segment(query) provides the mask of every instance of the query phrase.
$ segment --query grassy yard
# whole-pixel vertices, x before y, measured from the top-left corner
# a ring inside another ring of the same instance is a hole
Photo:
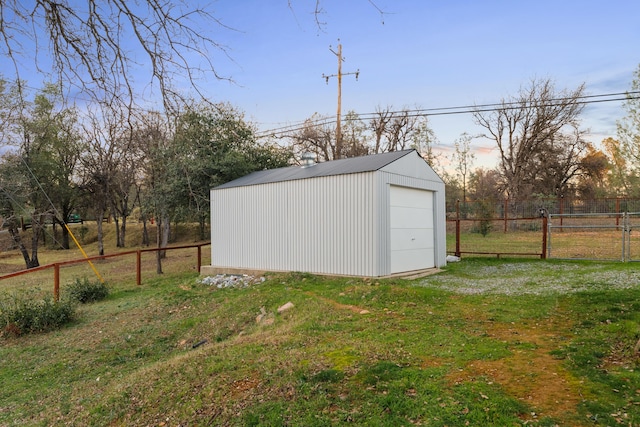
[[[413,425],[436,426],[547,426],[640,425],[640,386],[639,355],[633,350],[640,335],[640,273],[634,264],[466,258],[438,274],[415,280],[364,280],[348,278],[323,278],[306,274],[272,275],[263,283],[240,289],[223,289],[199,283],[195,273],[177,273],[151,277],[139,288],[130,278],[111,282],[111,295],[102,302],[81,306],[76,323],[48,334],[0,338],[0,425],[191,426],[326,426],[333,425],[392,426]],[[295,307],[278,314],[277,308],[290,301]]]

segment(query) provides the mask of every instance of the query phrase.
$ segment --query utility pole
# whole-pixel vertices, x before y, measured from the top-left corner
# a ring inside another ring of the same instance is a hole
[[[339,42],[337,52],[330,47],[330,51],[338,57],[338,73],[331,75],[322,75],[328,85],[330,77],[337,77],[338,85],[338,94],[336,122],[336,137],[335,154],[334,158],[337,159],[341,158],[342,145],[341,122],[341,95],[342,75],[355,75],[357,81],[359,75],[359,71],[346,73],[342,74],[342,62],[345,60],[342,56],[342,46]]]

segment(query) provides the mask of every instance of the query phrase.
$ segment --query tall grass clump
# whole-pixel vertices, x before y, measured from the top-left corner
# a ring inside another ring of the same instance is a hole
[[[106,298],[109,293],[109,289],[105,283],[98,281],[91,282],[86,276],[84,279],[76,278],[68,287],[66,291],[71,300],[84,304],[102,300]]]
[[[60,327],[73,321],[76,316],[75,306],[72,301],[67,300],[63,301],[54,301],[51,296],[46,296],[42,299],[38,299],[32,294],[26,293],[0,296],[0,331],[3,334],[17,336],[30,333],[46,332]]]

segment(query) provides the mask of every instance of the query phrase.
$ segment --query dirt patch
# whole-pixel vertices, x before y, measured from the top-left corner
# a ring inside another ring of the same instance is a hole
[[[559,343],[568,332],[570,325],[564,317],[560,315],[535,322],[521,324],[498,322],[488,319],[480,308],[471,306],[465,307],[463,303],[458,302],[458,310],[467,311],[466,319],[474,324],[474,333],[507,343],[512,353],[510,356],[495,360],[474,360],[462,368],[447,375],[447,379],[453,384],[472,382],[481,377],[501,386],[505,392],[531,407],[533,412],[524,416],[522,420],[532,422],[544,417],[550,417],[561,422],[562,425],[570,425],[578,427],[592,425],[592,423],[575,421],[578,406],[584,399],[585,390],[581,381],[573,376],[564,368],[562,360],[557,359],[549,353],[559,347]],[[311,292],[306,294],[327,303],[336,308],[361,313],[364,309],[360,307],[338,303],[337,301],[319,296]],[[450,363],[448,359],[434,358],[424,358],[421,368],[437,367]]]
[[[508,324],[483,320],[483,328],[487,336],[508,343],[512,352],[510,356],[497,360],[476,360],[456,372],[451,373],[447,378],[454,384],[472,381],[479,377],[484,377],[499,385],[508,393],[536,410],[524,419],[532,420],[544,417],[551,417],[559,421],[577,412],[577,407],[583,399],[583,388],[581,382],[570,374],[562,365],[562,361],[553,357],[550,352],[558,346],[554,343],[558,338],[557,325],[554,321],[543,324],[523,325]],[[576,419],[571,419],[571,425],[590,425],[586,421],[582,424],[576,424]]]
[[[237,380],[233,382],[230,388],[231,392],[231,397],[236,399],[244,397],[252,392],[256,389],[261,385],[261,381],[257,378],[258,376],[257,374],[250,378],[245,378]]]

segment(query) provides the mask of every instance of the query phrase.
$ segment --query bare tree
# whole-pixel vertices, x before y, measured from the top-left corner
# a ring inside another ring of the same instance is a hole
[[[413,113],[412,110],[406,107],[398,111],[394,111],[390,105],[385,108],[377,107],[373,117],[369,123],[369,127],[372,133],[373,139],[371,150],[374,153],[391,152],[413,148],[430,159],[424,159],[435,161],[436,157],[432,150],[432,145],[435,140],[434,132],[429,128],[426,116]]]
[[[39,265],[38,256],[38,247],[37,240],[39,237],[37,229],[34,234],[36,241],[34,246],[32,241],[32,253],[30,254],[28,249],[23,240],[19,230],[22,224],[22,216],[31,214],[27,207],[31,194],[31,184],[29,178],[25,175],[24,167],[21,157],[11,152],[3,154],[0,163],[0,204],[0,214],[2,218],[2,226],[6,228],[13,242],[13,246],[19,250],[25,262],[25,266],[30,269]]]
[[[628,95],[628,99],[624,102],[624,109],[628,112],[626,116],[617,122],[617,131],[620,149],[623,154],[630,160],[627,166],[630,171],[635,175],[640,175],[640,98]],[[634,73],[634,78],[631,84],[630,92],[637,92],[640,90],[640,64]],[[634,191],[639,191],[635,187]]]
[[[103,230],[104,219],[110,215],[112,181],[118,166],[117,157],[118,146],[116,142],[120,135],[120,123],[123,118],[121,114],[117,114],[117,110],[111,109],[104,109],[98,112],[90,111],[84,127],[85,133],[84,137],[87,143],[87,149],[81,160],[82,167],[83,183],[82,189],[87,199],[86,203],[93,211],[97,225],[98,237],[98,249],[99,255],[104,255]]]
[[[372,118],[364,120],[354,111],[349,111],[344,118],[343,125],[344,130],[340,156],[336,156],[337,150],[331,120],[327,117],[323,117],[316,114],[305,121],[301,128],[287,136],[296,153],[313,152],[320,161],[327,161],[336,159],[403,150],[412,148],[417,150],[426,161],[433,167],[437,162],[439,157],[433,152],[433,143],[436,139],[433,131],[429,128],[427,119],[424,115],[414,114],[407,108],[396,112],[389,106],[383,109],[378,107]]]
[[[141,117],[136,126],[135,140],[139,148],[144,153],[140,168],[143,175],[141,203],[143,212],[153,215],[155,220],[157,248],[163,248],[168,245],[170,234],[170,210],[173,204],[169,170],[169,166],[171,154],[170,147],[172,136],[170,125],[159,113],[151,112]],[[166,255],[166,251],[156,251],[156,273],[162,274],[162,260]]]
[[[487,200],[492,202],[496,202],[503,199],[503,194],[500,188],[500,173],[495,169],[476,168],[470,175],[469,180],[469,185],[470,199],[478,201],[482,201]]]
[[[384,109],[378,106],[375,111],[375,116],[370,121],[370,127],[374,136],[373,153],[379,153],[384,151],[383,139],[393,118],[392,108],[388,106]]]
[[[588,144],[583,138],[582,133],[579,129],[574,128],[572,133],[559,134],[553,141],[548,141],[545,148],[543,144],[544,155],[537,157],[536,161],[537,167],[531,171],[532,176],[529,179],[535,192],[542,194],[569,195],[567,194],[572,191],[572,181],[582,173],[584,164],[582,160]]]
[[[228,28],[205,10],[185,0],[167,1],[143,0],[133,3],[126,0],[112,0],[77,2],[69,0],[40,0],[36,2],[26,2],[19,0],[0,1],[0,54],[14,65],[16,79],[20,79],[24,61],[35,61],[35,69],[44,74],[57,73],[52,81],[60,81],[63,87],[75,87],[94,100],[129,106],[135,104],[137,92],[135,87],[140,81],[133,81],[142,64],[149,64],[149,85],[158,88],[167,110],[185,95],[176,84],[187,79],[194,90],[200,95],[200,84],[206,84],[212,75],[219,78],[213,63],[213,52],[226,54],[225,47],[208,37],[212,24],[222,28]],[[142,51],[142,57],[134,55]]]
[[[316,113],[310,118],[305,121],[301,128],[286,137],[291,140],[291,145],[294,147],[294,151],[298,157],[305,152],[314,153],[319,161],[329,161],[335,159],[335,133],[327,119],[320,116]]]
[[[466,202],[467,194],[467,184],[468,176],[471,171],[471,168],[475,159],[475,155],[471,150],[471,142],[475,137],[464,132],[459,138],[454,141],[454,151],[451,156],[451,160],[454,166],[455,170],[462,185],[463,195],[462,200]]]
[[[368,154],[370,150],[367,144],[366,124],[361,121],[359,115],[354,111],[352,110],[347,112],[344,118],[344,123],[342,127],[342,139],[343,137],[342,154],[343,158],[363,156]]]
[[[536,191],[548,194],[557,191],[563,191],[557,187],[565,185],[574,172],[575,157],[584,150],[583,130],[579,129],[579,116],[584,106],[580,101],[584,91],[584,84],[572,91],[568,90],[557,92],[551,80],[537,80],[533,79],[528,87],[521,89],[518,95],[502,101],[500,107],[489,111],[477,107],[473,114],[476,123],[481,126],[488,132],[485,136],[495,141],[499,150],[499,169],[508,198],[517,198],[527,196]],[[553,167],[553,173],[561,175],[555,177],[551,185],[548,179],[540,179],[540,174],[550,173]]]
[[[113,141],[117,146],[116,156],[114,159],[116,163],[109,181],[111,184],[110,192],[111,214],[114,220],[116,231],[116,247],[126,247],[126,231],[127,219],[133,209],[138,196],[139,184],[140,176],[139,172],[141,163],[144,155],[139,145],[133,130],[127,130],[125,133],[121,134],[119,139]]]
[[[418,128],[419,120],[417,116],[411,116],[408,110],[404,109],[400,111],[393,111],[391,106],[384,108],[377,107],[374,117],[370,122],[370,126],[375,136],[374,153],[389,152],[403,150],[410,147],[412,140],[412,134]]]
[[[84,127],[84,137],[87,143],[87,148],[81,160],[83,181],[82,189],[87,195],[87,202],[93,209],[98,227],[98,243],[100,255],[104,254],[104,247],[102,241],[102,229],[104,218],[110,215],[114,220],[116,231],[116,247],[125,247],[127,218],[134,207],[138,194],[141,164],[144,153],[137,142],[132,121],[130,125],[122,126],[123,121],[128,121],[130,112],[112,108],[101,108],[96,111],[90,111]]]

